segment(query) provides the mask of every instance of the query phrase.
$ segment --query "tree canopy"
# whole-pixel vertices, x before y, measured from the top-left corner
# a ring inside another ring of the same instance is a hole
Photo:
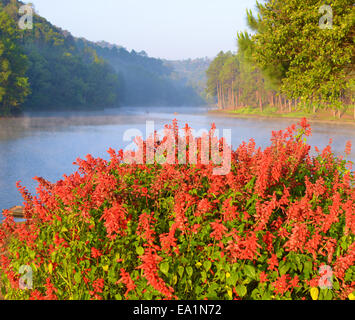
[[[6,12],[0,10],[0,113],[6,114],[10,113],[11,108],[18,107],[23,103],[26,97],[30,93],[28,79],[26,76],[27,60],[17,42],[20,36],[18,31],[14,22]]]
[[[324,1],[316,0],[299,1],[295,0],[267,0],[262,3],[256,1],[256,11],[247,10],[246,16],[248,25],[252,32],[238,32],[237,37],[238,52],[234,54],[221,52],[211,64],[207,74],[207,94],[216,96],[219,108],[238,108],[243,106],[256,107],[262,110],[264,106],[275,107],[281,111],[312,107],[314,112],[317,108],[338,110],[339,117],[349,106],[354,105],[354,31],[355,11],[352,0],[335,0],[325,6]]]
[[[17,23],[21,17],[18,10],[23,3],[16,0],[0,0],[0,8],[2,19],[0,53],[0,103],[2,103],[0,114],[4,114],[5,106],[8,114],[15,106],[27,109],[46,110],[50,109],[57,110],[81,108],[96,108],[113,107],[121,105],[150,105],[154,104],[175,105],[196,105],[204,103],[200,87],[181,78],[174,70],[174,66],[162,60],[149,57],[146,52],[129,51],[119,45],[113,45],[103,41],[95,43],[82,38],[75,38],[67,31],[53,25],[43,17],[34,12],[32,29],[21,30]]]
[[[269,0],[262,4],[257,1],[257,18],[249,13],[248,18],[249,26],[256,33],[251,36],[252,48],[252,57],[257,64],[264,72],[275,70],[281,79],[280,90],[290,98],[299,98],[307,102],[319,102],[336,106],[343,102],[347,91],[354,85],[354,31],[355,11],[353,1],[347,0],[335,0],[328,3],[329,7],[324,7],[324,0],[307,0],[303,1],[293,0]],[[322,16],[329,16],[328,21],[321,18]]]

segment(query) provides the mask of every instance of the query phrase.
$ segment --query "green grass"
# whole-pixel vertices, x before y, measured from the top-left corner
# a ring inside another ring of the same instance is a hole
[[[221,110],[216,110],[216,112],[221,112],[229,114],[245,116],[257,116],[270,117],[293,118],[301,118],[305,117],[309,119],[328,121],[353,121],[353,106],[347,106],[347,110],[343,115],[341,119],[334,117],[332,113],[328,111],[321,110],[315,113],[308,107],[300,108],[291,112],[284,112],[282,113],[275,107],[268,106],[263,108],[263,112],[259,108],[255,108],[247,106],[236,110],[229,109]]]
[[[246,107],[235,110],[225,110],[227,113],[245,115],[255,115],[270,116],[291,117],[308,117],[312,115],[313,114],[305,111],[295,111],[288,113],[280,113],[276,107],[264,107],[262,112],[259,108]]]

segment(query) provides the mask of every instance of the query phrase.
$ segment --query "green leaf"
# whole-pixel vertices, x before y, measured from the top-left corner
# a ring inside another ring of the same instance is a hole
[[[178,266],[178,273],[180,277],[181,278],[182,278],[184,271],[184,267],[182,266]]]
[[[229,286],[230,285],[234,287],[235,286],[237,281],[239,277],[238,278],[238,273],[236,272],[232,272],[230,276],[231,277],[228,277],[226,282]]]
[[[193,272],[193,268],[190,266],[189,265],[186,269],[187,274],[190,278],[192,276]]]
[[[240,295],[241,299],[243,297],[247,294],[247,290],[246,286],[242,285],[238,285],[236,288],[236,291],[239,297]]]
[[[142,256],[144,253],[144,248],[140,246],[141,247],[137,247],[136,249],[136,253],[140,256]]]
[[[201,286],[196,286],[195,288],[195,292],[198,297],[203,291],[203,288],[199,287]]]
[[[286,274],[286,273],[289,269],[290,268],[290,264],[286,263],[281,266],[280,264],[279,271],[280,275],[282,275]]]
[[[333,283],[333,289],[335,290],[339,290],[340,288],[339,282],[335,281]]]
[[[261,299],[264,300],[270,300],[271,298],[271,292],[268,290],[266,290],[262,295]]]
[[[245,275],[246,275],[251,278],[254,279],[256,279],[256,272],[254,267],[250,265],[246,265],[245,267],[244,265],[244,271]]]
[[[80,272],[76,272],[74,275],[74,279],[77,284],[78,284],[81,282],[82,276],[81,278],[81,273]]]
[[[49,263],[48,266],[48,270],[49,274],[52,274],[53,270],[53,266],[52,263]]]
[[[311,273],[312,269],[312,262],[308,261],[307,260],[304,264],[304,273],[308,275]]]
[[[322,289],[321,291],[320,289],[319,300],[332,300],[333,296],[332,291],[328,289]]]
[[[252,292],[250,296],[252,298],[250,299],[256,300],[260,300],[261,295],[259,289],[257,288],[255,288]]]
[[[211,300],[216,300],[218,299],[217,290],[219,289],[219,285],[217,283],[213,283],[208,287],[208,291],[207,298]]]
[[[207,260],[208,261],[204,261],[203,265],[204,265],[205,270],[208,271],[210,270],[212,265],[211,261]]]
[[[169,264],[168,262],[164,262],[160,264],[160,271],[166,275],[168,275],[169,268]]]

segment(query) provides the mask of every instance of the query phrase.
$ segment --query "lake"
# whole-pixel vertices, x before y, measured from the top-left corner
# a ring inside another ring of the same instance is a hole
[[[138,129],[145,134],[146,121],[154,120],[156,130],[160,130],[175,118],[179,121],[179,126],[183,127],[187,122],[193,129],[209,129],[214,121],[218,130],[227,129],[232,129],[232,144],[235,149],[243,141],[247,141],[251,138],[255,139],[257,146],[265,147],[270,144],[271,131],[283,129],[298,121],[287,119],[234,118],[224,115],[208,114],[208,107],[120,107],[122,108],[88,112],[38,113],[25,114],[23,118],[0,119],[0,210],[9,208],[15,205],[21,205],[23,201],[16,187],[16,181],[21,181],[23,186],[27,187],[31,193],[35,193],[37,183],[32,178],[36,176],[42,177],[52,182],[61,179],[63,174],[72,174],[77,168],[73,163],[78,157],[84,158],[88,153],[95,157],[109,158],[106,151],[110,148],[119,149],[127,147],[131,142],[123,142],[123,136],[127,129]],[[333,151],[340,155],[344,154],[345,145],[348,140],[355,142],[355,126],[350,124],[312,123],[313,135],[307,140],[311,144],[323,148],[328,144],[329,138],[333,139]],[[349,160],[355,161],[355,154],[353,150]]]

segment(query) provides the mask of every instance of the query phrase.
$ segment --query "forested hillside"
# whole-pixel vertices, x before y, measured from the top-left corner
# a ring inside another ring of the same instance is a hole
[[[206,94],[205,88],[206,88],[207,79],[206,72],[209,67],[211,60],[207,58],[203,58],[180,60],[164,60],[164,64],[174,70],[172,76],[175,80],[181,81],[185,84],[194,88],[197,93],[205,100],[212,102]]]
[[[158,105],[162,104],[173,105],[197,105],[205,103],[193,84],[189,82],[182,81],[180,77],[175,76],[174,65],[167,64],[163,60],[149,57],[145,51],[137,52],[133,50],[130,53],[127,49],[104,42],[94,43],[81,38],[76,40],[78,47],[83,48],[88,47],[94,50],[101,57],[110,63],[124,81],[124,90],[123,103],[130,105]]]
[[[33,21],[33,29],[19,30],[17,22],[20,18],[19,11],[20,2],[13,0],[2,0],[2,15],[11,17],[11,27],[18,36],[17,44],[26,57],[27,63],[18,64],[19,68],[25,70],[29,85],[29,93],[23,105],[17,104],[12,107],[18,107],[42,109],[58,109],[78,107],[101,107],[119,104],[122,82],[109,64],[98,57],[94,51],[87,48],[83,49],[77,47],[74,38],[51,24],[45,19],[35,14]]]
[[[352,0],[340,0],[332,1],[331,6],[324,8],[324,1],[310,0],[300,2],[296,0],[282,0],[258,2],[255,15],[250,11],[247,12],[247,20],[252,33],[240,32],[237,36],[238,53],[220,52],[211,64],[207,73],[207,93],[217,97],[219,109],[230,109],[253,108],[263,112],[264,108],[268,108],[277,113],[293,112],[299,110],[316,113],[327,111],[340,118],[346,113],[353,112],[355,120],[354,93],[354,32],[355,11]]]
[[[30,109],[44,110],[53,109],[58,110],[78,108],[99,108],[123,105],[149,105],[154,104],[177,105],[192,105],[204,103],[204,101],[192,86],[174,78],[172,68],[165,65],[162,60],[148,57],[145,52],[136,53],[133,49],[130,53],[125,48],[104,42],[96,43],[74,37],[67,31],[53,25],[41,16],[34,14],[32,29],[22,30],[17,26],[20,18],[19,9],[22,3],[16,0],[0,0],[0,33],[0,114],[11,114],[17,110]]]

